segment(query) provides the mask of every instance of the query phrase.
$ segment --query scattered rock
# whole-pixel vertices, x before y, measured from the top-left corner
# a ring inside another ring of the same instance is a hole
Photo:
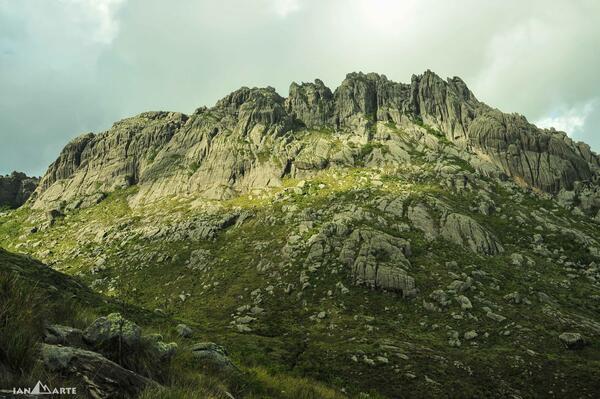
[[[495,321],[500,322],[501,322],[507,319],[503,316],[499,314],[494,313],[490,311],[489,310],[486,314],[487,317]]]
[[[580,333],[568,332],[559,334],[559,338],[568,349],[579,349],[585,346],[586,342],[583,337]]]
[[[176,329],[180,337],[185,338],[191,338],[193,333],[193,330],[188,326],[184,324],[178,324],[176,327]]]
[[[513,253],[510,258],[511,258],[511,263],[516,266],[522,266],[525,259],[524,259],[523,255],[522,255],[518,253]]]
[[[457,300],[461,307],[461,309],[466,310],[472,309],[472,304],[468,297],[464,296],[465,295],[461,295],[457,297]]]
[[[158,334],[151,334],[145,337],[147,341],[152,343],[153,347],[161,361],[169,361],[176,353],[178,349],[178,346],[176,342],[164,343],[162,335]]]
[[[48,344],[69,346],[80,347],[84,345],[83,338],[83,331],[69,326],[57,325],[50,325],[45,328],[44,335],[44,342]]]

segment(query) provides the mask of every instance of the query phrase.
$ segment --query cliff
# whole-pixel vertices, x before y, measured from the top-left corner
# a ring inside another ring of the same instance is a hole
[[[480,174],[511,178],[537,190],[555,195],[562,191],[574,191],[577,204],[585,203],[585,212],[595,214],[600,206],[600,196],[597,186],[600,169],[600,159],[585,143],[576,143],[561,132],[538,128],[519,115],[503,113],[477,100],[462,80],[456,77],[445,80],[427,70],[424,74],[412,77],[410,84],[396,83],[379,74],[350,73],[334,93],[319,80],[312,83],[292,84],[287,99],[278,95],[273,88],[241,88],[222,99],[212,108],[200,108],[191,115],[173,112],[147,112],[118,122],[106,132],[81,136],[69,143],[45,174],[33,198],[34,207],[51,207],[57,203],[133,185],[139,185],[138,202],[148,202],[171,195],[198,195],[212,199],[229,198],[253,189],[280,185],[282,177],[301,177],[332,166],[354,166],[360,162],[360,152],[352,144],[386,145],[398,141],[398,136],[389,134],[390,126],[417,138],[426,132],[433,132],[462,150],[456,155],[470,163]],[[317,141],[304,139],[307,131],[332,133],[327,137]],[[400,164],[407,159],[394,157],[385,162]]]

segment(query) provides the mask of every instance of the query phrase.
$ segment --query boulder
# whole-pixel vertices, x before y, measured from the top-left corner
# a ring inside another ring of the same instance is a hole
[[[83,338],[83,331],[69,326],[57,325],[50,325],[45,328],[44,335],[44,342],[48,344],[71,346],[77,347],[81,347],[84,345]]]
[[[417,229],[423,231],[427,235],[431,237],[436,237],[438,234],[437,227],[425,204],[417,203],[412,205],[408,209],[407,216],[411,224]]]
[[[411,266],[406,256],[410,254],[410,245],[408,241],[374,230],[355,230],[345,242],[340,254],[340,260],[351,269],[355,284],[360,285],[365,285],[372,288],[398,292],[404,297],[414,296],[416,292],[414,277],[409,276],[405,269]]]
[[[41,361],[48,370],[75,378],[85,386],[90,396],[95,399],[104,399],[128,396],[136,396],[148,386],[159,386],[156,382],[130,371],[107,359],[98,353],[73,347],[42,344],[41,351]]]
[[[436,290],[435,290],[430,294],[430,298],[440,305],[442,306],[446,306],[450,304],[451,302],[448,298],[446,292],[440,289]]]
[[[500,322],[506,320],[506,317],[499,314],[495,313],[491,311],[488,311],[486,314],[487,317],[495,321]]]
[[[586,342],[583,337],[580,333],[570,332],[564,332],[559,335],[559,338],[564,345],[568,349],[579,349],[585,346]]]
[[[178,324],[176,327],[176,329],[180,337],[185,338],[191,338],[193,331],[191,328],[184,324]]]
[[[511,259],[511,263],[516,266],[522,266],[522,265],[525,260],[525,259],[522,254],[516,253],[512,253],[510,259]]]
[[[114,344],[121,340],[121,342],[130,347],[139,345],[141,338],[141,328],[134,323],[124,318],[118,313],[112,313],[105,317],[101,317],[94,321],[84,332],[84,340],[89,344],[95,347]]]
[[[460,305],[462,310],[468,310],[473,308],[472,304],[468,297],[464,296],[465,295],[461,295],[457,297],[457,301]]]
[[[236,373],[240,370],[233,364],[229,358],[226,350],[221,346],[211,342],[203,342],[192,345],[191,350],[194,357],[202,367],[211,371],[222,372],[227,374]]]

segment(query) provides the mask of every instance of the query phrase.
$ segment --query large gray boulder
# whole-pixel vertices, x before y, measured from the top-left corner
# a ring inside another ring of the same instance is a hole
[[[586,345],[586,341],[580,333],[570,332],[564,332],[559,335],[559,338],[566,348],[571,349],[580,349]]]
[[[355,284],[368,286],[372,288],[398,292],[405,297],[413,296],[416,292],[414,277],[409,276],[406,270],[411,265],[406,256],[410,254],[410,245],[408,241],[375,230],[355,230],[345,241],[339,257],[341,261],[350,268]]]
[[[410,222],[415,228],[424,232],[427,236],[432,237],[436,237],[438,234],[437,226],[427,207],[421,203],[415,203],[408,207],[407,216]]]
[[[42,344],[41,349],[41,360],[45,367],[50,371],[69,376],[81,382],[85,387],[92,398],[99,399],[136,396],[148,386],[157,386],[157,383],[126,369],[95,352],[72,347]]]
[[[124,318],[118,313],[112,313],[105,317],[101,317],[94,321],[84,332],[84,340],[89,344],[95,347],[117,344],[120,339],[122,343],[130,347],[134,347],[140,344],[141,338],[141,328],[134,323]]]

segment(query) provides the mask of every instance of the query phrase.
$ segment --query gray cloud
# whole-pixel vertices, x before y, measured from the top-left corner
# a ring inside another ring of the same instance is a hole
[[[83,132],[105,130],[118,119],[147,110],[163,109],[190,112],[200,105],[210,105],[239,86],[274,86],[284,96],[291,81],[308,81],[318,77],[334,88],[350,70],[377,71],[397,81],[409,81],[411,74],[430,69],[443,76],[462,76],[480,99],[507,112],[521,112],[532,121],[563,128],[575,138],[589,142],[596,150],[600,149],[600,80],[595,75],[600,68],[600,3],[594,0],[552,1],[482,1],[298,0],[238,0],[169,2],[162,0],[0,0],[0,174],[16,169],[40,175],[69,139]]]

